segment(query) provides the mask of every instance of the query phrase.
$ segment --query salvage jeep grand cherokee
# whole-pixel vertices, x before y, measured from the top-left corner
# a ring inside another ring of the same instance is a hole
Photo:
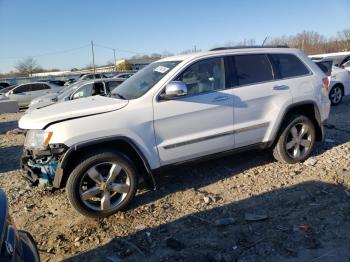
[[[66,186],[67,195],[72,205],[83,215],[94,217],[108,216],[126,207],[134,197],[140,175],[155,185],[153,174],[163,167],[232,151],[255,147],[263,148],[272,147],[274,157],[279,161],[290,164],[305,160],[313,150],[316,140],[323,140],[323,122],[328,118],[330,107],[328,96],[328,79],[318,67],[301,51],[293,48],[224,48],[198,53],[165,58],[151,64],[127,80],[113,91],[111,97],[96,96],[57,104],[37,110],[23,116],[19,123],[19,127],[27,130],[21,166],[28,172],[27,177],[34,182],[43,177],[47,177],[55,188]]]

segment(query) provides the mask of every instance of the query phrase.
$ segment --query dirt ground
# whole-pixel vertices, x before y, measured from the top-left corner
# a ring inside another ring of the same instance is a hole
[[[251,151],[165,172],[156,178],[161,189],[155,192],[144,189],[140,190],[131,207],[125,213],[118,213],[108,218],[96,220],[82,217],[69,204],[64,189],[52,192],[48,189],[31,188],[21,177],[19,166],[19,159],[24,138],[22,135],[5,135],[6,131],[15,128],[22,113],[0,115],[0,187],[5,190],[9,198],[11,214],[17,226],[30,232],[37,241],[42,261],[237,261],[350,261],[350,98],[346,98],[339,106],[332,108],[325,143],[318,145],[311,159],[302,164],[284,165],[273,160],[269,151]]]

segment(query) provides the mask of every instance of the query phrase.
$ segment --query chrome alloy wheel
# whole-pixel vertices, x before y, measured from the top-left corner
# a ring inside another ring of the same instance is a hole
[[[309,153],[310,149],[312,145],[312,134],[310,128],[307,124],[303,123],[298,123],[293,126],[290,129],[286,138],[285,144],[286,150],[288,154],[291,158],[297,159],[301,159],[302,158]]]
[[[334,87],[333,87],[330,93],[330,99],[333,104],[337,104],[341,101],[342,97],[342,91],[340,87],[336,86]]]
[[[130,190],[130,179],[127,173],[121,166],[116,163],[110,162],[102,162],[104,163],[99,163],[89,168],[84,174],[80,182],[79,193],[80,198],[86,206],[96,211],[104,211],[116,208],[126,197]]]

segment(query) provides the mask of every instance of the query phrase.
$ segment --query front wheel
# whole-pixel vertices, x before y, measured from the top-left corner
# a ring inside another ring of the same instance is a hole
[[[343,93],[341,87],[339,85],[335,85],[331,90],[329,94],[329,98],[330,100],[332,105],[337,105],[341,102],[343,97]]]
[[[282,128],[281,133],[273,150],[273,154],[276,160],[285,163],[292,164],[306,160],[309,156],[314,148],[316,137],[315,127],[313,123],[310,119],[305,116],[301,115],[291,115],[288,119]]]
[[[131,162],[122,154],[114,152],[104,152],[94,151],[84,157],[72,172],[68,179],[66,187],[68,197],[73,207],[80,213],[86,216],[93,217],[103,217],[111,215],[127,206],[134,197],[136,192],[137,182],[137,177],[136,172]]]

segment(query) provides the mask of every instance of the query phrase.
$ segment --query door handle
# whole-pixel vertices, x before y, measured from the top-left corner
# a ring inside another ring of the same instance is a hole
[[[288,90],[289,88],[289,86],[285,85],[278,85],[276,86],[275,87],[274,85],[273,90]]]
[[[215,102],[224,101],[229,99],[229,96],[219,96],[217,97],[216,97],[212,100]]]

